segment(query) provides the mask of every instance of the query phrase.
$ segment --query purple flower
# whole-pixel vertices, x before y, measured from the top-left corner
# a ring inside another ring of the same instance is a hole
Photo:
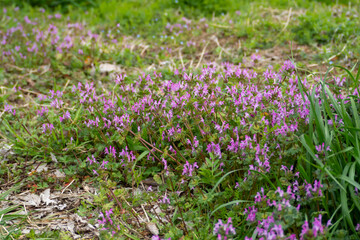
[[[15,116],[16,112],[15,108],[14,110],[13,107],[13,106],[6,103],[5,102],[5,106],[4,111],[10,113]]]
[[[247,218],[246,220],[250,222],[254,222],[256,219],[257,208],[254,207],[256,206],[252,206],[248,208],[247,207],[244,211],[244,214],[247,214]]]
[[[165,194],[162,199],[159,199],[159,202],[165,204],[170,204],[170,200],[167,196],[167,194]]]
[[[97,163],[97,162],[95,158],[93,154],[91,158],[87,157],[87,161],[88,160],[90,165],[94,164],[92,163]]]
[[[171,240],[171,238],[163,239],[162,239],[157,235],[153,235],[155,236],[152,236],[151,240]]]
[[[279,196],[282,197],[284,196],[284,192],[279,186],[276,191],[275,192],[275,193],[279,193]]]
[[[100,168],[104,169],[108,169],[106,167],[106,163],[107,165],[109,161],[106,161],[104,160],[101,165]]]
[[[54,128],[53,124],[50,124],[47,123],[43,124],[41,128],[42,128],[42,133],[46,133],[51,134],[53,129],[54,129]]]
[[[108,150],[107,146],[106,148],[105,146],[105,154],[110,155],[112,155],[115,159],[116,157],[116,149],[110,145]]]
[[[359,232],[360,230],[360,224],[359,222],[356,226],[355,230]]]
[[[194,168],[199,168],[197,164],[197,162],[196,162],[191,165],[187,160],[185,165],[184,163],[184,166],[182,175],[186,175],[190,177],[192,176],[192,172],[196,169]]]
[[[334,77],[334,79],[336,83],[339,87],[343,87],[344,83],[346,80],[346,78],[345,77],[341,79],[339,78],[341,77]]]
[[[315,218],[313,224],[313,233],[315,237],[317,236],[318,232],[322,233],[323,235],[324,231],[324,227],[321,222],[322,216],[323,215],[319,215],[318,218]]]
[[[226,224],[224,224],[220,218],[218,221],[218,223],[216,223],[213,229],[213,234],[217,236],[219,240],[224,240],[228,239],[228,237],[236,234],[235,228],[233,227],[231,218],[228,218],[228,220]]]
[[[273,228],[271,230],[275,232],[278,237],[284,237],[284,232],[282,228],[282,225],[281,224],[277,225],[275,224]]]
[[[310,229],[308,221],[305,221],[303,225],[302,226],[302,230],[300,236],[300,240],[303,240],[308,238],[305,238],[306,234],[310,233],[315,237],[320,236],[325,234],[325,232],[327,229],[331,224],[330,219],[328,222],[326,226],[323,226],[321,222],[322,220],[322,216],[321,214],[317,217],[319,218],[315,218],[312,225],[313,225],[312,229]]]
[[[111,208],[110,210],[106,211],[105,212],[106,218],[108,222],[112,225],[113,225],[113,222],[110,216],[112,213],[113,215],[113,209]]]
[[[119,84],[125,79],[126,75],[127,74],[121,75],[123,74],[120,74],[116,76],[115,80],[116,84]]]
[[[207,151],[213,153],[221,159],[222,155],[220,145],[218,144],[216,144],[212,142],[209,145],[208,143],[207,150]]]
[[[162,161],[164,165],[164,169],[166,172],[167,175],[169,173],[168,168],[167,162],[163,157]]]
[[[66,119],[71,119],[71,117],[69,111],[67,111],[63,114],[64,115],[59,117],[60,121],[61,122]]]
[[[98,219],[99,224],[105,225],[106,224],[106,220],[104,214],[101,212],[100,211],[99,218],[103,218],[102,219]]]

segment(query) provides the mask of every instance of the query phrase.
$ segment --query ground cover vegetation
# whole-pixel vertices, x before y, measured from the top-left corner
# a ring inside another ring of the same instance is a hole
[[[53,1],[3,2],[0,18],[0,109],[0,235],[6,239],[67,239],[88,238],[113,239],[358,239],[360,235],[360,211],[359,182],[360,146],[359,89],[360,3],[356,1],[231,1],[204,0],[200,1],[82,1]]]

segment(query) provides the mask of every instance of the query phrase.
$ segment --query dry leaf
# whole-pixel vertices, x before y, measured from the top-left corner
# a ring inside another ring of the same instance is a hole
[[[50,64],[46,65],[43,65],[39,67],[38,71],[40,74],[41,75],[49,71],[50,69]]]
[[[40,196],[39,196],[35,194],[31,193],[31,194],[24,196],[19,196],[19,199],[23,200],[25,205],[39,206],[41,202],[41,200]]]
[[[106,63],[102,63],[104,64],[100,64],[99,69],[100,73],[103,73],[114,72],[112,71],[116,72],[120,72],[121,70],[119,66],[112,64]]]
[[[56,163],[58,163],[56,156],[52,153],[50,153],[52,161]]]
[[[7,159],[6,157],[10,154],[11,155],[15,153],[11,150],[13,145],[4,144],[0,144],[0,156],[3,156],[3,159],[0,160],[0,162],[8,160]],[[0,112],[0,119],[2,114]]]
[[[57,178],[64,178],[67,176],[65,174],[56,169],[54,172],[54,174],[56,177]]]
[[[90,75],[93,76],[95,76],[96,70],[96,69],[93,64],[90,71]]]
[[[56,203],[56,201],[50,199],[50,189],[46,189],[43,193],[40,194],[41,200],[47,205],[51,203]]]
[[[41,164],[36,170],[36,172],[40,173],[41,172],[49,170],[48,169],[47,164],[43,163],[45,164]]]
[[[147,225],[146,226],[149,231],[154,235],[159,235],[159,231],[155,223],[151,222],[149,222],[145,224]]]
[[[64,210],[67,206],[67,204],[59,204],[55,206],[54,207],[61,211],[62,210]]]

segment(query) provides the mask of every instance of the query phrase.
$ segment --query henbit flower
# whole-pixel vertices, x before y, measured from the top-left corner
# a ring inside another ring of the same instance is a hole
[[[248,208],[247,207],[244,211],[244,214],[248,214],[247,217],[247,219],[246,220],[250,222],[254,222],[256,219],[257,208],[254,207],[256,206],[252,206]]]
[[[105,154],[110,155],[112,155],[115,159],[116,157],[116,149],[110,145],[108,150],[107,146],[106,148],[105,146]]]
[[[345,77],[341,79],[339,78],[341,77],[334,77],[334,80],[339,87],[343,87],[344,83],[345,83],[346,79]]]
[[[194,168],[199,168],[197,164],[197,162],[196,162],[191,165],[187,160],[185,165],[184,163],[184,167],[183,170],[182,175],[186,175],[190,177],[192,176],[192,172],[196,169]]]
[[[97,163],[97,162],[95,158],[93,154],[91,158],[87,157],[87,161],[88,160],[90,165],[94,164],[92,163]]]
[[[322,217],[321,213],[318,217],[319,218],[314,218],[313,225],[312,229],[310,229],[308,221],[305,221],[303,225],[302,226],[302,230],[300,236],[300,240],[304,240],[307,239],[306,235],[309,234],[310,234],[315,237],[323,235],[327,229],[331,224],[330,219],[328,222],[326,226],[323,226],[321,222],[322,218]]]
[[[165,194],[162,199],[159,199],[159,202],[165,204],[170,204],[170,200],[167,196],[167,194]]]
[[[207,151],[213,153],[219,157],[221,160],[222,155],[220,145],[218,144],[216,144],[212,142],[211,143],[207,145]]]
[[[16,112],[16,111],[14,108],[13,110],[13,106],[6,103],[5,104],[4,111],[7,112],[8,112],[15,116]]]
[[[319,182],[321,181],[315,180],[314,183],[314,187],[313,185],[308,183],[304,184],[304,187],[306,192],[306,196],[309,197],[319,196],[319,197],[323,196],[321,188],[324,186]]]
[[[318,217],[319,218],[315,218],[313,224],[313,233],[316,238],[317,235],[319,231],[322,235],[324,232],[324,227],[321,222],[322,218],[322,217],[321,213]]]
[[[169,173],[168,168],[167,162],[163,157],[162,162],[164,165],[164,169],[166,172],[167,175]]]
[[[163,239],[162,239],[157,235],[153,235],[155,236],[152,236],[151,240],[171,240],[171,238]]]
[[[50,124],[47,123],[43,124],[41,128],[42,128],[42,133],[47,133],[51,134],[53,129],[54,129],[54,128],[53,124]]]
[[[271,229],[273,232],[274,230],[278,238],[279,237],[284,237],[284,229],[283,231],[282,226],[281,224],[277,225],[275,224],[273,228]]]
[[[66,119],[71,119],[71,117],[69,111],[66,111],[63,115],[59,117],[60,121],[61,122]]]
[[[320,144],[322,145],[315,146],[315,149],[319,152],[323,152],[325,149],[325,143]],[[326,151],[331,151],[330,146],[327,146]]]
[[[105,161],[104,159],[100,167],[100,168],[105,169],[107,169],[106,166],[107,163],[108,165],[109,161]]]
[[[355,230],[359,232],[360,230],[360,224],[359,222],[356,226]]]
[[[108,210],[105,211],[106,218],[108,222],[112,225],[113,225],[113,222],[110,216],[112,213],[113,215],[113,210],[111,207],[110,210],[106,211]]]
[[[124,78],[125,80],[126,74],[122,75],[123,74],[120,74],[116,76],[115,80],[116,84],[121,84],[119,83],[123,82]]]
[[[107,221],[106,220],[104,214],[101,212],[100,211],[99,218],[102,218],[102,220],[98,219],[99,224],[105,225]]]
[[[218,223],[216,223],[213,229],[213,234],[216,235],[219,240],[224,240],[228,239],[228,237],[236,234],[235,228],[234,228],[232,224],[232,220],[229,216],[227,223],[225,225],[220,218],[218,221]]]

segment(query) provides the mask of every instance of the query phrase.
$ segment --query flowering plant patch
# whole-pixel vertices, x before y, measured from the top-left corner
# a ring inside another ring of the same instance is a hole
[[[333,223],[330,209],[336,209],[336,198],[333,203],[323,204],[336,185],[330,174],[314,171],[311,177],[305,174],[304,163],[299,163],[299,157],[305,154],[299,140],[313,122],[312,108],[313,100],[322,106],[321,93],[324,89],[322,85],[312,86],[295,74],[295,65],[290,61],[286,61],[277,71],[271,67],[261,72],[226,63],[222,65],[220,70],[210,66],[205,67],[199,72],[176,71],[171,75],[158,72],[142,74],[136,78],[118,75],[110,89],[99,89],[94,82],[79,82],[62,90],[54,89],[47,94],[40,95],[32,108],[35,125],[41,126],[39,133],[31,133],[31,142],[14,141],[20,147],[23,143],[28,149],[57,153],[62,163],[79,174],[89,175],[99,183],[103,193],[95,200],[104,208],[99,215],[99,223],[110,236],[129,234],[134,227],[141,228],[146,221],[136,214],[132,208],[152,206],[151,210],[142,210],[147,217],[158,223],[161,237],[177,239],[183,235],[210,237],[221,239],[237,239],[244,235],[248,239],[309,239],[329,236]],[[10,104],[6,104],[4,109],[7,113],[5,122],[10,132],[23,132],[27,130],[26,124],[16,125],[23,113],[14,109]],[[332,151],[330,142],[314,142],[315,158],[326,163],[326,159]],[[331,121],[331,126],[341,128],[343,120],[338,117]],[[121,185],[141,189],[141,194],[121,189]],[[143,181],[148,178],[155,179],[156,185],[145,187]],[[335,99],[343,100],[349,97],[335,91]],[[313,96],[306,95],[307,91],[313,92]],[[355,90],[351,95],[359,97]],[[124,201],[133,203],[125,206]],[[154,234],[154,238],[160,238],[158,234]],[[337,107],[331,106],[330,111]]]

